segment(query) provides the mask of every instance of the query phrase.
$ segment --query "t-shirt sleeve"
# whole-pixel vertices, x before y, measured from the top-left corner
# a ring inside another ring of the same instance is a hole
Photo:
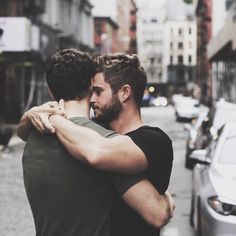
[[[169,183],[172,168],[173,156],[172,140],[162,131],[158,129],[149,127],[151,128],[141,129],[140,131],[129,133],[128,135],[138,147],[142,150],[146,157],[148,161],[148,168],[146,172],[147,177],[160,193],[164,193],[167,190]]]
[[[119,195],[121,196],[131,187],[140,181],[146,178],[145,174],[144,173],[134,174],[127,174],[111,173],[110,176],[111,181]]]

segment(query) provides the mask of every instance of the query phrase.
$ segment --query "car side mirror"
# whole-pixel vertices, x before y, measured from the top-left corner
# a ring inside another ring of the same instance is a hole
[[[184,130],[187,131],[189,131],[190,130],[192,126],[189,124],[185,124],[184,126]]]
[[[201,164],[208,165],[210,164],[210,161],[208,157],[207,159],[207,150],[205,149],[201,149],[199,150],[195,150],[191,153],[190,158],[191,159],[193,163],[197,164]]]

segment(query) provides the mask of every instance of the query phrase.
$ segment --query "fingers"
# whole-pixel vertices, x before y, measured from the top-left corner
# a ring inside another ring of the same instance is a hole
[[[57,101],[50,101],[46,103],[44,103],[46,104],[50,107],[55,108],[53,107],[58,107],[59,105]],[[43,104],[43,105],[44,105],[44,104]]]
[[[40,106],[36,106],[32,108],[27,112],[27,116],[35,128],[41,133],[46,133],[50,132],[51,133],[55,133],[55,129],[52,125],[49,120],[49,116],[54,115],[60,115],[66,117],[65,108],[65,104],[64,100],[62,100],[60,101],[60,105],[59,107],[59,103],[55,101],[50,101]]]
[[[51,133],[55,133],[55,129],[54,128],[51,124],[49,120],[49,117],[45,115],[42,115],[41,118],[42,124],[46,130],[50,132]]]
[[[34,116],[35,117],[33,117],[29,115],[29,118],[34,127],[41,133],[46,133],[47,131],[39,118]]]
[[[62,99],[60,99],[59,104],[59,110],[63,113],[65,114],[62,116],[66,117],[65,103],[66,102]]]

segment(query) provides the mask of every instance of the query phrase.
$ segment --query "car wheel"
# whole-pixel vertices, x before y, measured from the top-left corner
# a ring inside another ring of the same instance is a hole
[[[192,192],[191,201],[190,216],[190,218],[189,222],[192,227],[194,227],[194,202],[193,198],[194,200],[193,194]]]
[[[200,198],[198,198],[197,207],[197,234],[198,236],[202,236],[201,223],[201,203]]]

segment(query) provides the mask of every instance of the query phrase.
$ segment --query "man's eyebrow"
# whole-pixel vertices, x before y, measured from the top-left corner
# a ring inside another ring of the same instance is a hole
[[[92,90],[101,91],[105,90],[101,87],[97,86],[96,86],[92,86]]]

